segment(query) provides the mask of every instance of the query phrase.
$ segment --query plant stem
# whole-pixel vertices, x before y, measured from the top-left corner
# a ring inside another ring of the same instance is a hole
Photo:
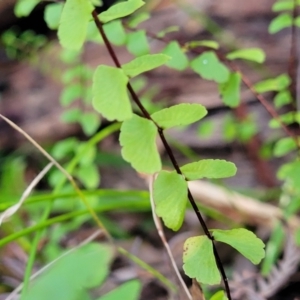
[[[225,287],[226,293],[229,300],[232,300],[230,290],[227,277],[222,263],[214,243],[213,237],[209,231],[207,226],[201,214],[191,193],[188,188],[188,198],[199,221],[202,227],[204,232],[208,238],[212,241],[214,254],[218,268],[219,268]],[[144,116],[146,118],[152,121],[156,125],[158,132],[163,144],[167,154],[169,157],[175,169],[178,174],[182,175],[182,173],[171,149],[163,133],[163,129],[154,122],[151,117],[149,113],[145,108],[141,102],[139,98],[133,89],[129,82],[127,86],[133,100],[140,109]],[[94,21],[109,53],[117,68],[121,68],[121,65],[115,53],[113,48],[106,35],[103,29],[103,26],[101,22],[98,17],[96,10],[93,10],[92,14]]]

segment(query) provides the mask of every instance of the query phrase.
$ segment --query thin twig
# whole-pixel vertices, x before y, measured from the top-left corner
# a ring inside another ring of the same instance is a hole
[[[182,287],[188,298],[188,299],[193,300],[193,299],[181,275],[179,271],[174,258],[171,250],[164,234],[163,227],[161,223],[161,221],[157,216],[155,212],[155,205],[153,197],[153,184],[155,175],[150,176],[149,184],[149,188],[150,200],[153,218],[159,237],[160,237],[165,248],[169,258],[174,271]]]
[[[227,277],[222,263],[214,243],[214,240],[208,229],[208,228],[202,216],[190,191],[188,189],[188,198],[201,225],[206,236],[212,241],[213,249],[217,265],[221,274],[224,284],[227,296],[229,300],[232,300],[230,290]],[[127,86],[133,100],[140,109],[144,116],[146,118],[152,121],[156,126],[161,139],[164,145],[166,151],[175,169],[178,174],[182,174],[178,164],[171,149],[166,140],[162,128],[157,125],[152,119],[150,115],[141,102],[139,98],[133,89],[129,82]],[[113,48],[106,35],[103,29],[103,25],[98,17],[96,10],[92,11],[92,16],[107,49],[117,68],[121,68],[121,65],[115,53]]]

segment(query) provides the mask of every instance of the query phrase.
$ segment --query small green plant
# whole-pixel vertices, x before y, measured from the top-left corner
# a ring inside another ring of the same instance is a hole
[[[259,264],[265,256],[264,243],[252,232],[243,228],[225,230],[208,228],[188,186],[189,181],[201,179],[220,179],[235,176],[237,167],[231,162],[219,159],[202,159],[179,166],[167,138],[167,130],[199,122],[199,136],[211,130],[211,124],[205,123],[206,109],[202,104],[183,103],[165,108],[141,99],[135,89],[143,73],[165,66],[180,72],[188,68],[205,80],[213,81],[225,106],[239,108],[241,83],[245,83],[272,115],[271,128],[283,128],[287,135],[275,143],[273,156],[280,157],[299,149],[299,139],[287,127],[294,123],[300,124],[299,112],[295,111],[279,116],[260,95],[266,92],[276,92],[273,105],[277,108],[293,103],[294,95],[290,88],[293,81],[291,74],[284,74],[258,82],[251,86],[235,65],[235,59],[261,64],[265,61],[265,53],[259,48],[239,49],[224,53],[217,42],[212,40],[191,41],[183,45],[176,41],[168,41],[160,53],[151,53],[146,30],[137,29],[137,25],[151,16],[138,10],[146,3],[140,0],[130,0],[117,3],[99,15],[94,7],[100,3],[94,0],[68,0],[64,3],[53,3],[46,6],[45,19],[50,29],[58,29],[58,38],[64,49],[61,56],[67,67],[62,77],[65,86],[60,99],[62,106],[68,106],[78,99],[82,99],[83,109],[71,108],[61,116],[67,122],[79,122],[89,141],[82,142],[72,138],[56,144],[52,150],[53,157],[60,161],[75,157],[63,167],[79,180],[83,188],[94,189],[99,186],[100,176],[95,161],[97,153],[96,143],[108,135],[120,129],[119,139],[122,157],[138,172],[146,174],[154,180],[153,193],[156,215],[161,217],[166,227],[178,232],[183,223],[187,207],[191,206],[203,231],[202,235],[190,237],[184,242],[183,257],[183,269],[186,275],[205,285],[224,284],[225,291],[218,291],[210,300],[233,299],[224,266],[218,253],[216,242],[228,244],[254,264]],[[64,295],[58,289],[56,295],[51,295],[51,299],[90,299],[87,290],[103,283],[108,272],[114,246],[88,244],[59,259],[33,286],[29,286],[29,276],[41,234],[37,234],[31,249],[31,257],[25,277],[24,288],[21,299],[39,299],[46,288],[48,281],[57,282],[59,273],[63,272],[66,280],[58,283],[70,294]],[[282,196],[286,199],[281,203],[286,220],[299,210],[299,179],[300,165],[296,154],[295,159],[279,168],[278,177],[283,181]],[[237,118],[228,117],[225,121],[224,132],[226,140],[238,139],[242,143],[248,143],[259,131],[253,118],[249,115],[237,124]],[[94,71],[80,62],[80,55],[86,41],[93,41],[105,45],[115,66],[99,65]],[[87,205],[87,209],[64,214],[60,217],[48,219],[52,205],[47,206],[39,227],[30,228],[31,232],[78,215],[87,215],[76,223],[77,228],[95,211],[105,211],[106,202],[103,208],[95,201]],[[266,250],[266,258],[263,262],[262,273],[268,274],[279,255],[280,244],[284,237],[283,225],[279,222],[272,234]],[[123,285],[97,300],[119,299],[125,292],[131,300],[138,299],[140,284],[137,280]],[[54,198],[64,199],[74,186],[66,183],[58,169],[51,173],[49,181],[54,189]],[[269,29],[271,34],[289,26],[299,26],[299,20],[284,12],[273,20]],[[20,17],[28,15],[40,0],[19,0],[14,11]],[[134,57],[131,61],[121,64],[112,46],[125,46]],[[161,156],[156,143],[159,137],[172,164],[172,169],[164,170]],[[273,7],[273,11],[294,10],[294,1],[277,1]],[[74,263],[85,270],[83,276],[71,278]],[[101,122],[100,115],[113,124],[97,133]],[[154,37],[163,41],[164,35],[177,28],[166,28]],[[15,47],[9,31],[4,38],[7,47]],[[140,209],[149,208],[145,201],[146,194],[137,201]],[[12,236],[0,242],[1,246],[19,236]],[[53,258],[59,251],[49,249],[49,257]],[[62,236],[68,230],[67,226],[59,232],[58,236]],[[96,268],[90,265],[95,261],[99,264]],[[78,285],[83,286],[83,290],[77,291]],[[113,207],[122,207],[121,201]],[[299,234],[298,230],[295,237],[299,242]],[[86,193],[78,192],[78,198]],[[99,226],[106,230],[100,221]]]
[[[75,0],[68,0],[63,9],[58,34],[61,44],[68,49],[80,49],[84,43],[86,30],[92,13],[95,23],[114,62],[117,67],[101,66],[97,67],[93,77],[93,107],[109,120],[123,121],[121,128],[120,141],[122,148],[122,156],[127,161],[139,172],[150,174],[158,173],[154,186],[154,199],[156,206],[156,213],[163,219],[166,226],[174,230],[178,230],[182,224],[188,199],[192,205],[206,235],[188,239],[185,244],[184,257],[184,269],[187,275],[203,283],[210,284],[219,284],[221,278],[219,269],[223,278],[228,298],[231,298],[226,276],[221,262],[214,244],[214,240],[225,242],[234,247],[254,263],[259,263],[264,256],[264,244],[251,233],[244,229],[223,231],[221,230],[209,231],[196,205],[187,185],[187,181],[202,178],[222,178],[232,176],[236,173],[236,167],[232,163],[220,160],[202,160],[179,167],[164,135],[164,130],[177,126],[190,124],[203,118],[206,114],[205,108],[198,104],[182,104],[161,110],[150,115],[144,107],[130,84],[129,80],[142,73],[158,67],[173,59],[172,55],[174,50],[176,55],[182,51],[179,47],[171,46],[164,51],[170,55],[158,54],[146,54],[146,48],[132,51],[132,36],[128,38],[128,50],[139,57],[124,65],[120,64],[103,29],[103,24],[129,15],[143,5],[142,1],[132,0],[114,5],[106,11],[98,15],[89,2],[83,2]],[[213,80],[220,84],[220,88],[228,103],[228,94],[237,89],[240,80],[238,74],[230,76],[230,72],[213,51],[206,51],[191,62],[191,68],[205,79]],[[163,171],[160,156],[156,147],[156,136],[159,135],[174,166],[174,172]],[[239,51],[228,54],[228,59],[244,58],[262,61],[264,58],[259,49]],[[127,88],[132,99],[140,109],[143,117],[133,113]],[[144,37],[144,31],[137,31],[133,40],[139,40],[138,34]],[[78,20],[74,31],[74,19]],[[250,252],[243,250],[252,247]],[[229,80],[227,86],[223,84]],[[179,55],[184,59],[184,54]]]

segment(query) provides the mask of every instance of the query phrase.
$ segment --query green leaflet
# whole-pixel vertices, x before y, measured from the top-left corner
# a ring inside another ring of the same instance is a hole
[[[53,30],[56,30],[59,26],[60,17],[62,12],[63,7],[63,3],[54,3],[47,5],[44,12],[44,16],[45,22],[46,22],[48,27]]]
[[[108,274],[110,265],[113,255],[113,249],[107,245],[92,243],[90,243],[75,250],[62,257],[58,260],[45,272],[32,282],[24,298],[24,300],[54,300],[75,300],[88,299],[88,289],[98,286],[102,283]]]
[[[288,27],[292,26],[292,18],[291,14],[287,13],[282,13],[272,20],[269,26],[268,30],[270,34],[272,34],[276,33],[285,28]]]
[[[210,299],[211,300],[228,300],[227,296],[225,295],[224,291],[219,291],[213,295]]]
[[[279,157],[283,156],[292,151],[297,149],[297,145],[294,139],[290,137],[286,137],[281,139],[277,142],[276,143],[274,147],[274,156]]]
[[[264,248],[265,246],[263,242],[252,232],[243,228],[227,230],[212,230],[214,239],[221,242],[228,244],[237,250],[254,264],[258,264],[264,258],[265,254]]]
[[[58,30],[58,37],[60,42],[63,47],[68,49],[75,50],[80,50],[83,45],[85,38],[88,25],[91,17],[91,13],[94,9],[90,2],[86,0],[67,0],[63,8],[63,9]]]
[[[191,62],[191,68],[202,77],[205,79],[209,80],[213,80],[217,82],[218,83],[222,83],[227,81],[229,77],[230,73],[227,67],[222,63],[221,63],[216,55],[214,51],[207,51],[209,52],[205,52],[199,56]]]
[[[120,46],[125,44],[127,39],[127,36],[122,24],[121,20],[115,20],[104,25],[103,28],[110,42],[115,45]]]
[[[212,241],[206,236],[198,236],[196,237],[192,237],[187,239],[184,244],[183,261],[183,269],[187,275],[191,278],[196,278],[197,281],[202,283],[211,285],[220,283],[221,279],[219,271],[217,267],[213,251]]]
[[[274,103],[276,108],[279,108],[283,106],[292,102],[292,97],[290,91],[284,90],[282,91],[280,91],[274,98]]]
[[[187,187],[187,183],[182,175],[180,175],[174,172],[161,171],[158,176],[154,183],[153,194],[156,207],[156,214],[164,220],[166,227],[170,228],[175,231],[179,230],[183,222],[184,218],[187,201],[188,200],[187,196],[188,192]]]
[[[122,155],[125,160],[131,163],[132,167],[138,172],[152,174],[161,170],[161,162],[159,154],[156,145],[157,128],[152,121],[142,118],[134,114],[131,119],[124,121],[121,127],[120,139],[120,143],[122,147]]]
[[[52,149],[51,154],[55,159],[59,160],[63,158],[68,154],[74,151],[78,146],[78,142],[75,138],[71,137],[73,138],[68,138],[60,141],[56,143],[55,144]]]
[[[179,27],[177,26],[169,26],[157,33],[157,37],[162,38],[169,33],[179,31]]]
[[[127,88],[128,78],[122,69],[102,65],[98,66],[94,74],[92,92],[93,90],[93,106],[95,110],[96,110],[109,120],[116,120],[121,121],[125,120],[130,119],[132,115],[132,111],[130,101],[127,92]]]
[[[60,118],[63,122],[68,123],[77,123],[75,122],[79,121],[81,114],[81,110],[78,108],[77,108],[68,109],[62,112],[60,116]]]
[[[192,41],[187,44],[189,48],[204,47],[212,48],[213,49],[217,49],[219,48],[219,44],[215,41],[211,40],[203,40],[199,41]]]
[[[280,255],[284,241],[285,235],[286,233],[281,222],[278,222],[272,232],[268,242],[266,246],[266,253],[265,258],[263,261],[261,269],[261,273],[265,276],[269,274],[277,261]]]
[[[78,120],[82,127],[82,129],[85,134],[85,135],[90,136],[94,134],[97,130],[99,127],[100,123],[101,123],[99,114],[98,114],[95,112],[87,112],[83,114],[81,113],[79,120]]]
[[[223,160],[213,159],[205,159],[197,162],[190,163],[185,165],[180,168],[182,172],[188,180],[194,180],[204,178],[224,178],[234,176],[236,173],[237,169],[234,163]]]
[[[140,292],[142,287],[140,281],[136,280],[132,280],[123,284],[101,297],[96,300],[113,300],[120,299],[124,298],[124,295],[126,295],[126,299],[131,300],[138,300],[139,298]]]
[[[221,95],[223,103],[230,107],[236,107],[239,105],[240,101],[240,93],[241,75],[238,73],[231,73],[227,82],[221,83],[219,85],[219,91]]]
[[[226,55],[226,56],[229,60],[240,59],[248,60],[253,61],[259,63],[263,63],[265,60],[265,54],[263,50],[259,48],[249,48],[247,49],[242,49],[234,51]]]
[[[94,189],[98,187],[100,182],[99,170],[97,168],[95,164],[87,164],[89,165],[85,165],[78,167],[78,168],[74,175],[78,177],[78,178],[83,184],[86,188],[90,189]]]
[[[272,91],[281,91],[285,89],[290,85],[291,81],[290,77],[286,74],[282,74],[275,78],[272,78],[264,80],[259,82],[254,85],[255,90],[259,93],[262,93]]]
[[[41,0],[18,0],[16,4],[15,3],[14,11],[15,15],[19,18],[21,17],[25,17],[29,16],[32,11],[35,7],[40,1]]]
[[[145,4],[146,3],[140,0],[129,0],[127,1],[121,2],[112,6],[107,10],[99,14],[99,18],[101,22],[106,23],[113,20],[127,16],[131,14],[139,8]]]
[[[292,10],[294,6],[294,2],[293,0],[289,1],[291,0],[286,1],[288,0],[284,1],[278,1],[274,3],[272,7],[272,11],[276,12],[286,10]],[[298,0],[297,2],[299,2]]]
[[[82,97],[84,93],[82,85],[79,84],[79,83],[75,83],[65,87],[62,92],[60,96],[60,102],[62,106],[67,106],[69,105],[76,100]]]
[[[300,161],[296,161],[288,163],[287,163],[281,166],[277,174],[277,175],[280,180],[284,180],[288,181],[292,188],[294,188],[299,194],[300,188],[300,175],[299,177],[300,171]]]
[[[130,17],[130,20],[128,20],[128,23],[127,23],[130,28],[135,28],[141,23],[149,19],[150,18],[150,14],[147,12],[142,12],[140,13]]]
[[[131,61],[130,62],[123,65],[122,66],[123,71],[124,69],[125,74],[131,78],[136,76],[142,73],[156,68],[166,63],[170,58],[169,56],[162,54],[147,54],[149,55],[144,55],[136,58]]]
[[[295,122],[298,122],[299,124],[300,119],[299,121],[300,114],[292,111],[289,112],[284,114],[279,117],[282,123],[286,124],[287,125],[291,124]],[[280,122],[279,121],[275,119],[271,119],[269,122],[269,127],[274,129],[276,128],[280,128],[281,126]]]
[[[212,120],[204,120],[198,127],[197,131],[197,135],[201,138],[205,138],[210,137],[215,129],[216,125]]]
[[[147,37],[145,32],[144,30],[140,30],[138,31],[129,33],[127,36],[127,48],[129,52],[135,56],[139,56],[147,54],[151,51],[150,50]]]
[[[207,113],[207,111],[205,107],[199,104],[182,103],[168,108],[166,108],[152,114],[151,117],[158,125],[164,129],[166,129],[177,126],[187,125],[195,122],[203,118]]]
[[[171,57],[171,60],[167,62],[167,66],[174,69],[181,71],[186,69],[188,66],[189,62],[187,58],[177,41],[172,41],[166,46],[162,52],[167,55]]]

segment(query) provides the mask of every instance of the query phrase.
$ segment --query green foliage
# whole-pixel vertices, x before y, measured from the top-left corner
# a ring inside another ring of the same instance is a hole
[[[199,136],[203,138],[208,137],[211,135],[215,128],[214,123],[210,120],[204,120],[199,126],[197,132]]]
[[[288,163],[281,166],[277,174],[278,178],[285,181],[289,182],[292,188],[299,193],[300,191],[300,179],[299,175],[300,169],[300,161],[296,160],[298,161],[293,161]]]
[[[214,284],[219,284],[221,279],[219,271],[216,264],[215,258],[213,252],[213,248],[212,241],[206,236],[198,236],[196,237],[192,237],[187,239],[184,244],[183,261],[183,268],[185,272],[189,277],[194,278],[200,283],[213,285]]]
[[[96,132],[100,124],[100,119],[98,115],[93,112],[87,112],[80,116],[79,121],[82,127],[83,131],[86,135],[86,136],[90,136]]]
[[[213,230],[213,236],[215,240],[225,243],[230,245],[237,250],[254,264],[258,264],[264,258],[265,254],[264,248],[265,246],[263,242],[258,238],[250,231],[243,228],[227,230]]]
[[[256,48],[250,48],[246,49],[243,49],[237,50],[227,54],[226,57],[230,60],[240,59],[253,61],[259,63],[263,63],[265,60],[265,54],[262,49]]]
[[[207,113],[205,107],[199,104],[187,104],[183,103],[158,111],[151,115],[151,117],[158,125],[164,129],[172,128],[172,127],[188,125],[197,121],[203,118]]]
[[[75,300],[90,299],[88,292],[88,289],[98,286],[103,282],[108,274],[111,261],[113,256],[113,252],[110,246],[90,243],[75,250],[63,256],[46,271],[33,282],[23,300],[36,300],[40,299],[51,300],[55,299],[60,300]]]
[[[219,60],[215,53],[211,51],[207,51],[209,52],[205,52],[199,56],[191,62],[191,68],[202,77],[205,79],[209,80],[213,80],[217,82],[218,83],[223,83],[227,81],[229,79],[230,73],[227,67],[222,63]]]
[[[181,71],[185,70],[188,66],[189,62],[187,58],[177,41],[172,41],[164,48],[162,52],[167,55],[171,57],[171,60],[167,62],[167,66],[174,69]]]
[[[122,65],[122,68],[127,76],[131,78],[136,76],[142,73],[149,71],[158,67],[166,63],[167,63],[170,58],[167,56],[163,54],[153,54],[151,55],[146,55],[138,57],[128,63]]]
[[[145,32],[144,30],[140,30],[138,31],[129,33],[127,36],[127,48],[129,52],[135,56],[139,56],[148,54],[150,51],[150,50],[147,37]]]
[[[228,299],[225,294],[224,291],[219,291],[213,295],[210,299],[211,300],[228,300]]]
[[[94,164],[87,164],[89,165],[84,165],[79,168],[75,174],[78,178],[84,185],[86,187],[89,189],[94,189],[98,187],[100,182],[99,172],[97,168]]]
[[[113,20],[127,16],[131,14],[137,10],[139,8],[145,4],[146,3],[140,0],[129,0],[127,1],[121,2],[114,5],[107,10],[99,14],[99,18],[101,22],[106,23]]]
[[[122,121],[128,119],[130,119],[132,115],[132,111],[129,98],[127,92],[127,88],[128,78],[123,70],[112,67],[102,65],[98,66],[94,74],[93,83],[93,106],[95,110],[96,110],[109,120],[115,120]]]
[[[179,27],[177,26],[170,26],[166,28],[157,33],[157,37],[162,38],[169,33],[179,31]]]
[[[274,99],[274,103],[276,108],[279,108],[283,106],[291,103],[292,101],[292,97],[290,91],[282,90],[284,91],[281,91],[276,95]]]
[[[240,93],[241,75],[238,73],[231,73],[229,77],[228,81],[219,84],[219,91],[224,104],[228,106],[233,108],[238,106],[240,102]]]
[[[280,139],[278,142],[277,141],[274,147],[274,156],[279,157],[283,156],[292,151],[297,149],[297,145],[294,139],[290,137]]]
[[[42,48],[46,44],[46,40],[45,36],[36,34],[31,30],[27,30],[21,33],[19,31],[15,26],[2,34],[1,40],[5,46],[6,53],[9,58],[14,60],[29,59],[33,64],[33,56],[32,54]]]
[[[119,20],[114,20],[104,25],[103,28],[110,42],[115,45],[120,46],[125,44],[127,40],[127,35],[125,31],[121,21]],[[99,36],[98,32],[97,31],[97,36]]]
[[[125,160],[131,163],[132,167],[138,172],[151,174],[157,172],[161,170],[161,162],[159,154],[156,145],[157,128],[152,121],[142,118],[134,114],[131,119],[124,121],[121,127],[120,139],[120,143],[122,147],[122,155]]]
[[[190,48],[202,47],[206,47],[211,48],[217,50],[219,48],[219,44],[215,41],[209,40],[202,40],[200,41],[192,41],[187,43],[187,46]]]
[[[283,29],[291,26],[293,22],[291,15],[287,13],[282,13],[273,19],[269,26],[269,33],[274,34],[278,32]]]
[[[123,284],[117,288],[97,299],[98,300],[115,300],[124,298],[124,295],[126,295],[126,299],[131,300],[138,300],[141,288],[141,284],[140,282],[136,280],[132,280]]]
[[[272,232],[268,242],[266,246],[266,255],[264,260],[263,260],[261,273],[265,276],[269,274],[270,273],[272,268],[275,264],[280,254],[285,235],[285,233],[283,227],[281,223],[278,223]]]
[[[27,17],[32,11],[35,7],[40,1],[41,0],[18,0],[14,8],[14,12],[17,17]]]
[[[290,85],[291,81],[288,75],[284,74],[282,74],[275,78],[267,79],[263,81],[259,82],[254,85],[255,90],[259,93],[262,93],[272,91],[281,91],[285,89]]]
[[[294,7],[294,3],[295,1],[291,0],[287,0],[283,1],[278,1],[274,3],[272,7],[272,11],[276,12],[286,10],[292,10]],[[298,6],[299,4],[299,0],[296,1],[296,2],[297,4]]]
[[[92,10],[94,9],[90,2],[85,0],[68,0],[64,5],[60,20],[60,24],[58,30],[58,37],[62,46],[67,49],[76,50],[80,50],[84,42],[89,21],[90,21],[91,15]]]
[[[104,132],[114,133],[121,125],[120,139],[121,153],[125,161],[129,162],[137,172],[152,174],[159,172],[154,183],[153,194],[157,215],[161,217],[167,227],[175,231],[182,226],[188,200],[188,181],[204,178],[223,178],[234,176],[237,170],[233,163],[222,160],[206,159],[189,163],[181,167],[182,176],[174,171],[162,171],[162,164],[156,143],[159,127],[165,130],[177,126],[187,126],[202,119],[208,112],[201,104],[183,103],[162,109],[161,104],[152,103],[153,95],[158,92],[147,88],[147,82],[132,81],[142,93],[141,102],[151,115],[151,120],[133,114],[127,88],[129,79],[164,65],[179,71],[185,70],[189,65],[186,52],[197,47],[219,49],[219,43],[212,40],[205,40],[188,42],[182,47],[177,41],[171,41],[166,45],[161,54],[151,54],[146,31],[136,29],[137,25],[149,18],[149,13],[145,12],[132,16],[135,11],[145,4],[142,0],[131,0],[119,2],[104,12],[100,13],[99,17],[109,41],[116,46],[126,45],[127,49],[136,58],[118,68],[103,65],[99,66],[93,71],[82,63],[79,55],[86,41],[103,42],[90,14],[94,9],[93,5],[100,5],[102,1],[68,0],[64,4],[58,3],[47,5],[44,16],[49,28],[58,30],[58,35],[61,45],[68,50],[62,53],[62,61],[69,67],[62,77],[65,87],[61,96],[61,105],[68,106],[76,100],[82,100],[80,108],[72,108],[64,112],[62,118],[67,122],[78,122],[87,136],[92,136],[88,142],[81,142],[76,139],[68,139],[55,145],[52,150],[52,155],[57,159],[66,162],[73,158],[66,168],[85,188],[95,190],[100,182],[99,166],[96,162],[101,161],[96,144],[106,136]],[[61,258],[46,273],[36,280],[30,288],[26,299],[42,299],[86,300],[91,299],[87,290],[102,283],[108,273],[113,251],[110,246],[91,244],[80,248]],[[205,79],[215,81],[218,85],[222,100],[228,107],[238,107],[240,100],[241,73],[232,73],[226,65],[227,61],[216,51],[205,51],[190,62],[191,69]],[[183,268],[187,275],[205,284],[220,284],[221,277],[217,267],[212,242],[207,235],[188,238],[184,245]],[[230,245],[255,264],[259,263],[264,255],[264,244],[252,233],[245,229],[221,230],[212,230],[214,239]],[[86,215],[67,229],[60,229],[55,241],[60,241],[57,237],[77,228],[88,219],[86,210],[72,211],[74,208],[82,208],[81,204],[67,204],[62,192],[54,194],[55,204],[52,208],[53,213],[71,210],[72,212],[48,219],[46,218],[36,225],[1,241],[2,245],[18,237],[75,217]],[[291,96],[287,89],[292,81],[284,74],[255,84],[255,88],[258,93],[273,91],[279,92],[274,101],[278,107],[291,102]],[[226,130],[231,139],[235,138],[242,142],[246,142],[258,131],[254,121],[250,117],[240,123],[233,119]],[[102,212],[111,209],[145,209],[149,209],[149,202],[136,206],[130,195],[116,204],[102,199],[100,205],[97,197],[88,198],[89,205],[97,211]],[[97,300],[118,299],[125,296],[133,300],[138,299],[141,286],[137,280],[124,284]],[[243,59],[261,63],[265,60],[264,51],[256,48],[234,50],[226,55],[227,60]],[[299,165],[294,162],[280,169],[279,176],[292,186],[299,184]],[[280,140],[274,147],[275,155],[284,155],[297,147],[290,138]],[[71,184],[66,184],[62,174],[55,169],[50,176],[49,182],[55,187],[67,191],[71,189]],[[27,16],[39,1],[35,0],[20,0],[16,7],[16,15]],[[124,123],[111,125],[115,130],[103,129],[96,133],[100,125],[100,115],[90,111],[91,96],[94,109],[109,121],[120,121]],[[274,20],[269,29],[275,32],[285,27],[288,22]],[[4,37],[8,45],[15,45],[17,40],[16,36],[9,34]],[[179,28],[176,25],[156,33],[160,37]],[[273,6],[274,11],[290,10],[290,1],[289,4]],[[226,300],[224,292],[219,291],[210,300]],[[276,255],[271,254],[266,263],[268,270],[274,262]],[[202,123],[198,132],[210,132],[210,127]],[[290,122],[289,117],[281,116],[284,123]],[[59,288],[50,290],[48,282]],[[89,88],[93,76],[92,95]],[[126,23],[119,19],[127,16]],[[57,253],[54,248],[48,252]],[[297,114],[292,117],[297,120]],[[28,33],[26,39],[30,40]]]
[[[58,29],[59,25],[60,18],[63,8],[63,3],[54,3],[47,5],[44,12],[44,18],[47,25],[50,29],[54,30]]]
[[[135,28],[141,23],[149,19],[150,18],[150,14],[147,12],[142,12],[136,15],[132,16],[131,15],[130,21],[129,19],[128,26],[131,28]]]
[[[60,98],[60,102],[62,106],[67,106],[71,104],[74,101],[82,97],[83,95],[83,91],[82,87],[79,83],[75,83],[71,85],[69,85],[63,90],[61,95]]]
[[[236,166],[232,163],[224,160],[204,159],[206,160],[201,160],[197,162],[191,163],[185,165],[180,168],[182,172],[188,180],[194,180],[204,178],[223,178],[230,177],[235,175],[237,170]]]
[[[172,172],[160,171],[157,178],[154,183],[154,189],[153,194],[156,207],[156,214],[162,218],[166,226],[171,229],[175,231],[179,230],[183,222],[187,203],[187,183],[182,175]]]
[[[13,203],[19,199],[21,195],[23,190],[25,189],[26,185],[24,174],[25,170],[25,163],[24,158],[20,157],[6,157],[5,161],[1,161],[0,168],[0,183],[1,199],[1,203],[4,203],[10,201]]]

